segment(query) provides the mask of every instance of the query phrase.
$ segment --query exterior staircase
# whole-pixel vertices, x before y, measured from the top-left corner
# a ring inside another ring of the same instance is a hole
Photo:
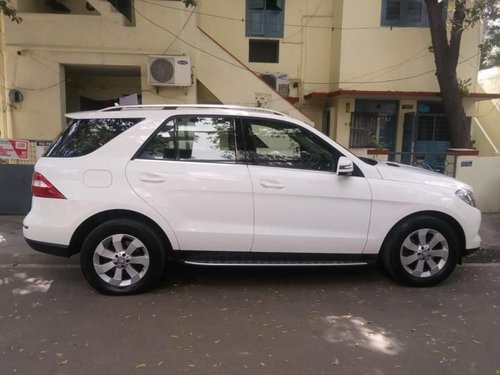
[[[120,25],[125,26],[130,26],[132,22],[114,6],[110,1],[106,0],[88,0],[88,4],[89,3],[99,12],[101,16],[106,18],[110,22]]]
[[[473,119],[472,130],[472,137],[475,141],[475,148],[479,150],[481,156],[500,156],[500,99],[484,101],[477,103],[476,117]],[[478,80],[480,89],[486,92],[500,92],[500,68],[497,67],[480,72]]]
[[[197,42],[200,47],[195,53],[199,54],[198,65],[195,72],[197,77],[222,103],[249,106],[256,106],[257,101],[264,101],[264,106],[277,111],[282,112],[290,116],[301,120],[312,126],[313,122],[284,98],[269,86],[258,76],[250,69],[219,44],[200,28],[198,28]]]

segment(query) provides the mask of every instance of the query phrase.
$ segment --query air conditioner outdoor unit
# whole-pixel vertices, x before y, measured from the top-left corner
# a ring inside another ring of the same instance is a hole
[[[276,72],[277,73],[266,73],[260,74],[261,78],[272,88],[280,94],[281,96],[288,97],[290,93],[289,83],[289,79],[288,74]]]
[[[192,86],[191,67],[190,58],[185,56],[148,56],[148,84],[154,86]]]

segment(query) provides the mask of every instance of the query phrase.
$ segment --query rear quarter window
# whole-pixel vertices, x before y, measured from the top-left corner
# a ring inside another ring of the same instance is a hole
[[[143,118],[100,118],[98,119],[75,119],[70,121],[67,127],[54,142],[45,154],[45,157],[76,157],[86,155],[98,149],[129,128],[143,120]]]

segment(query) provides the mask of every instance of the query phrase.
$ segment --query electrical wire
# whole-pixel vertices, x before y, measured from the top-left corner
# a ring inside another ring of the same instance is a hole
[[[196,8],[194,6],[193,8],[185,22],[183,26],[176,36],[169,45],[163,52],[163,54],[166,54],[168,51],[177,40],[181,34],[185,29],[194,13]]]
[[[413,55],[402,61],[396,64],[395,64],[382,68],[364,74],[349,78],[346,80],[349,81],[354,80],[368,76],[372,74],[380,72],[385,71],[385,72],[372,78],[372,79],[377,78],[382,75],[386,74],[400,67],[409,62],[417,60],[426,56],[427,55],[418,56],[419,54],[425,50],[428,50],[428,47],[425,47]]]
[[[372,84],[387,83],[406,80],[416,78],[431,73],[435,73],[435,68],[421,73],[409,76],[392,79],[376,81],[364,81],[366,82],[358,81],[350,81],[328,82],[311,82],[305,81],[304,84],[325,85],[351,84]],[[478,56],[480,53],[476,53],[476,54],[462,61],[457,64],[458,65],[462,64]]]
[[[410,76],[397,78],[393,79],[376,81],[367,81],[363,82],[353,81],[325,82],[311,82],[305,81],[304,84],[324,85],[347,84],[375,84],[402,81],[419,77],[431,73],[435,72],[435,69],[428,71]],[[247,68],[241,65],[236,64],[230,61],[224,59],[200,48],[190,43],[183,39],[179,36],[178,38],[179,40],[192,48],[226,63],[239,68],[243,70],[247,70]],[[173,36],[177,38],[176,34],[169,30],[165,27],[150,19],[136,9],[136,13],[153,25],[163,30]],[[471,57],[466,60],[460,62],[459,64],[463,63],[479,55],[479,53]],[[148,2],[145,0],[140,0],[144,2]]]
[[[394,82],[406,80],[420,77],[436,71],[433,69],[428,71],[414,75],[410,76],[397,78],[393,79],[376,81],[367,81],[363,82],[355,81],[323,82],[311,82],[305,81],[304,84],[316,84],[320,85],[341,84],[374,84]],[[244,70],[247,70],[247,68],[226,60],[222,58],[204,50],[200,49],[199,47],[195,46],[179,37],[177,38],[187,45],[199,51],[217,59]],[[172,32],[166,28],[151,20],[139,11],[136,8],[136,12],[147,21],[159,28],[167,32],[172,36],[176,37],[176,35]],[[169,6],[152,3],[146,0],[140,0],[142,2],[157,6],[170,8],[178,10],[178,8],[170,7]],[[478,53],[458,63],[460,64],[464,63],[475,57],[479,55]],[[404,61],[399,64],[394,65],[398,67],[409,61]],[[423,49],[414,55],[415,56],[424,50]],[[221,16],[219,17],[227,18],[229,17]],[[365,28],[355,28],[358,29],[367,29]],[[189,11],[181,9],[180,10],[185,11]],[[411,60],[412,56],[408,59]],[[212,15],[218,17],[217,15]]]
[[[15,87],[19,90],[30,91],[41,91],[50,89],[55,87],[66,81],[64,80],[62,80],[55,83],[45,87],[37,88]],[[13,88],[3,87],[5,86],[0,86],[0,89],[6,90],[10,90]]]
[[[59,75],[59,72],[54,69],[47,64],[39,60],[32,54],[30,54],[29,57],[37,63],[42,66],[43,66],[57,75]]]
[[[308,19],[305,25],[301,25],[300,29],[288,36],[283,38],[282,41],[282,42],[291,39],[304,30],[305,27],[307,27],[310,21],[310,19]],[[312,16],[309,18],[311,18],[315,17],[317,13],[322,2],[322,0],[319,0],[317,5],[314,11]]]
[[[166,32],[179,40],[188,46],[198,51],[203,53],[216,59],[243,70],[247,70],[247,68],[238,64],[232,62],[224,59],[216,55],[202,49],[198,47],[183,39],[165,27],[150,19],[143,14],[139,10],[135,9],[136,13],[148,22],[160,29],[164,30]]]
[[[306,26],[298,24],[294,24],[288,23],[283,26],[290,27],[295,27],[300,28],[305,27],[313,29],[327,29],[332,31],[341,30],[362,30],[385,29],[390,27],[375,26],[355,27],[348,27],[326,26],[320,26],[310,25]],[[211,17],[234,21],[242,22],[246,22],[246,18],[240,18],[221,15],[197,11],[198,15]],[[161,7],[184,12],[189,12],[189,9],[181,9],[176,7],[170,6],[163,4],[159,4],[155,3],[145,0],[138,0],[140,1],[154,6]]]
[[[230,65],[246,71],[248,68],[244,66],[224,59],[214,54],[200,48],[181,38],[180,33],[176,34],[165,27],[152,20],[146,16],[136,8],[135,12],[148,22],[158,28],[166,32],[174,37],[174,41],[178,40],[190,47],[198,51]],[[350,80],[334,82],[316,82],[304,81],[304,84],[321,85],[357,84],[375,84],[402,81],[415,78],[435,72],[435,68],[425,72],[409,76],[392,79],[375,81],[371,80],[367,81],[350,81]],[[414,55],[400,63],[368,73],[362,75],[354,78],[354,79],[366,76],[376,72],[392,68],[396,68],[401,66],[408,62],[422,57],[414,57],[424,50],[423,49]],[[21,89],[31,91],[50,89],[66,81],[62,80],[54,84],[43,88],[19,88]],[[190,11],[153,3],[145,0],[139,0],[152,5],[190,12],[192,17],[194,10]],[[466,62],[479,55],[478,53],[458,63],[461,64]],[[216,15],[211,16],[222,18],[228,18],[228,17]],[[185,28],[189,20],[189,18],[184,25],[183,29]],[[356,28],[359,29],[367,29],[365,28]],[[388,73],[387,71],[381,75]],[[319,3],[317,9],[319,8]]]

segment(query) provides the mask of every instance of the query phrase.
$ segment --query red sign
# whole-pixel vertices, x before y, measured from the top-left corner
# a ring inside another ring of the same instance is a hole
[[[4,139],[0,139],[0,159],[28,160],[29,156],[29,141],[25,140]]]

